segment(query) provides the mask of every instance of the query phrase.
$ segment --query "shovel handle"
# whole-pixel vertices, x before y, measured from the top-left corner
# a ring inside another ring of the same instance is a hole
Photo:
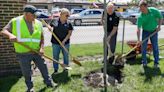
[[[53,37],[58,41],[60,45],[68,54],[71,58],[74,63],[80,66],[81,66],[81,63],[79,61],[75,60],[75,58],[71,55],[67,49],[62,43],[56,35],[50,30],[47,30],[52,33]],[[48,24],[42,19],[41,20],[48,28]]]
[[[68,68],[69,66],[59,62],[57,60],[53,59],[50,57],[44,54],[41,55],[43,56],[48,59],[54,62],[59,64],[65,69],[70,69]],[[33,52],[38,54],[40,55],[42,54],[41,53],[35,50],[24,44],[20,42],[15,42],[17,43],[32,51]]]
[[[147,37],[142,41],[141,42],[139,46],[144,43],[144,42],[157,33],[159,31],[156,31],[154,32]],[[138,47],[138,45],[137,45],[134,47],[128,52],[124,55],[121,57],[125,57],[126,56],[133,51]]]

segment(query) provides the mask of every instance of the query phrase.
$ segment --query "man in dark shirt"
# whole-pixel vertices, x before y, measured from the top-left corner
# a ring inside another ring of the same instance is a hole
[[[117,37],[117,33],[119,22],[119,14],[115,12],[114,7],[115,6],[111,3],[108,4],[106,10],[107,8],[107,44],[110,52],[107,53],[110,53],[112,55],[115,53],[116,43]],[[109,61],[112,65],[114,58],[114,57],[113,55],[110,59]]]
[[[68,18],[70,13],[68,9],[65,8],[61,9],[61,13],[59,18],[54,20],[49,24],[51,25],[47,27],[51,30],[53,29],[53,33],[55,33],[55,34],[66,48],[69,52],[70,41],[70,37],[72,33],[73,28],[72,24],[68,21]],[[58,62],[59,58],[60,51],[62,51],[63,56],[64,60],[64,64],[68,65],[69,63],[69,58],[68,53],[61,47],[63,46],[60,46],[59,42],[52,36],[51,40],[52,44],[53,52],[53,58],[57,60]],[[56,63],[53,64],[54,68],[54,73],[57,73],[58,71],[58,64]]]

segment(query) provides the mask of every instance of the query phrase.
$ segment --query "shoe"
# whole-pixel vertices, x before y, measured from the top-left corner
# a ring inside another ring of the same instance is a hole
[[[25,92],[35,92],[33,88],[29,89]]]
[[[57,87],[57,84],[52,82],[49,84],[47,84],[48,89],[49,88],[53,88]]]
[[[108,58],[107,61],[108,63],[112,65],[115,58],[115,56],[112,56]]]
[[[53,74],[57,74],[58,72],[59,71],[55,69],[53,73]]]
[[[154,68],[159,68],[159,65],[158,64],[154,64]]]
[[[142,65],[143,67],[147,67],[147,61],[142,61]]]
[[[63,72],[68,72],[68,69],[64,69]]]
[[[141,64],[144,66],[142,67],[147,67],[147,64],[145,63]]]

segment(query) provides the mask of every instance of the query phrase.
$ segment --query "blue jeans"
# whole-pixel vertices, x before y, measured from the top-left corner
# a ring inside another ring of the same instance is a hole
[[[157,33],[151,37],[150,38],[151,43],[153,48],[153,52],[154,60],[154,64],[158,64],[159,62],[158,63],[159,59],[159,55],[158,44],[158,34]],[[146,52],[147,54],[147,46],[148,40],[146,40],[142,45],[142,63],[147,63]],[[153,32],[144,31],[144,29],[142,35],[142,40],[143,40],[147,37],[153,33]]]
[[[57,60],[58,62],[59,60],[60,51],[62,51],[63,56],[64,60],[64,64],[69,65],[69,56],[67,52],[58,44],[52,44],[53,54],[53,58]],[[58,64],[57,63],[53,63],[53,66],[55,70],[58,70]],[[70,44],[65,44],[66,49],[69,51],[69,48]]]

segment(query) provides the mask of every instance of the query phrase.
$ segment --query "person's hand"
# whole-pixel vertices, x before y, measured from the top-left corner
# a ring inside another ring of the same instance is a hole
[[[62,42],[63,45],[65,45],[66,40],[64,39]]]
[[[139,47],[141,46],[141,41],[137,41],[136,46]]]
[[[160,31],[162,29],[159,27],[155,29],[157,30],[155,31]]]
[[[17,42],[17,37],[14,35],[10,35],[9,38],[11,42]]]
[[[44,53],[44,49],[42,48],[40,48],[40,51],[39,51],[42,56]]]
[[[110,47],[109,41],[110,43],[111,36],[108,36],[106,40],[107,46]]]
[[[110,42],[111,38],[111,36],[109,35],[106,40],[108,42]]]

